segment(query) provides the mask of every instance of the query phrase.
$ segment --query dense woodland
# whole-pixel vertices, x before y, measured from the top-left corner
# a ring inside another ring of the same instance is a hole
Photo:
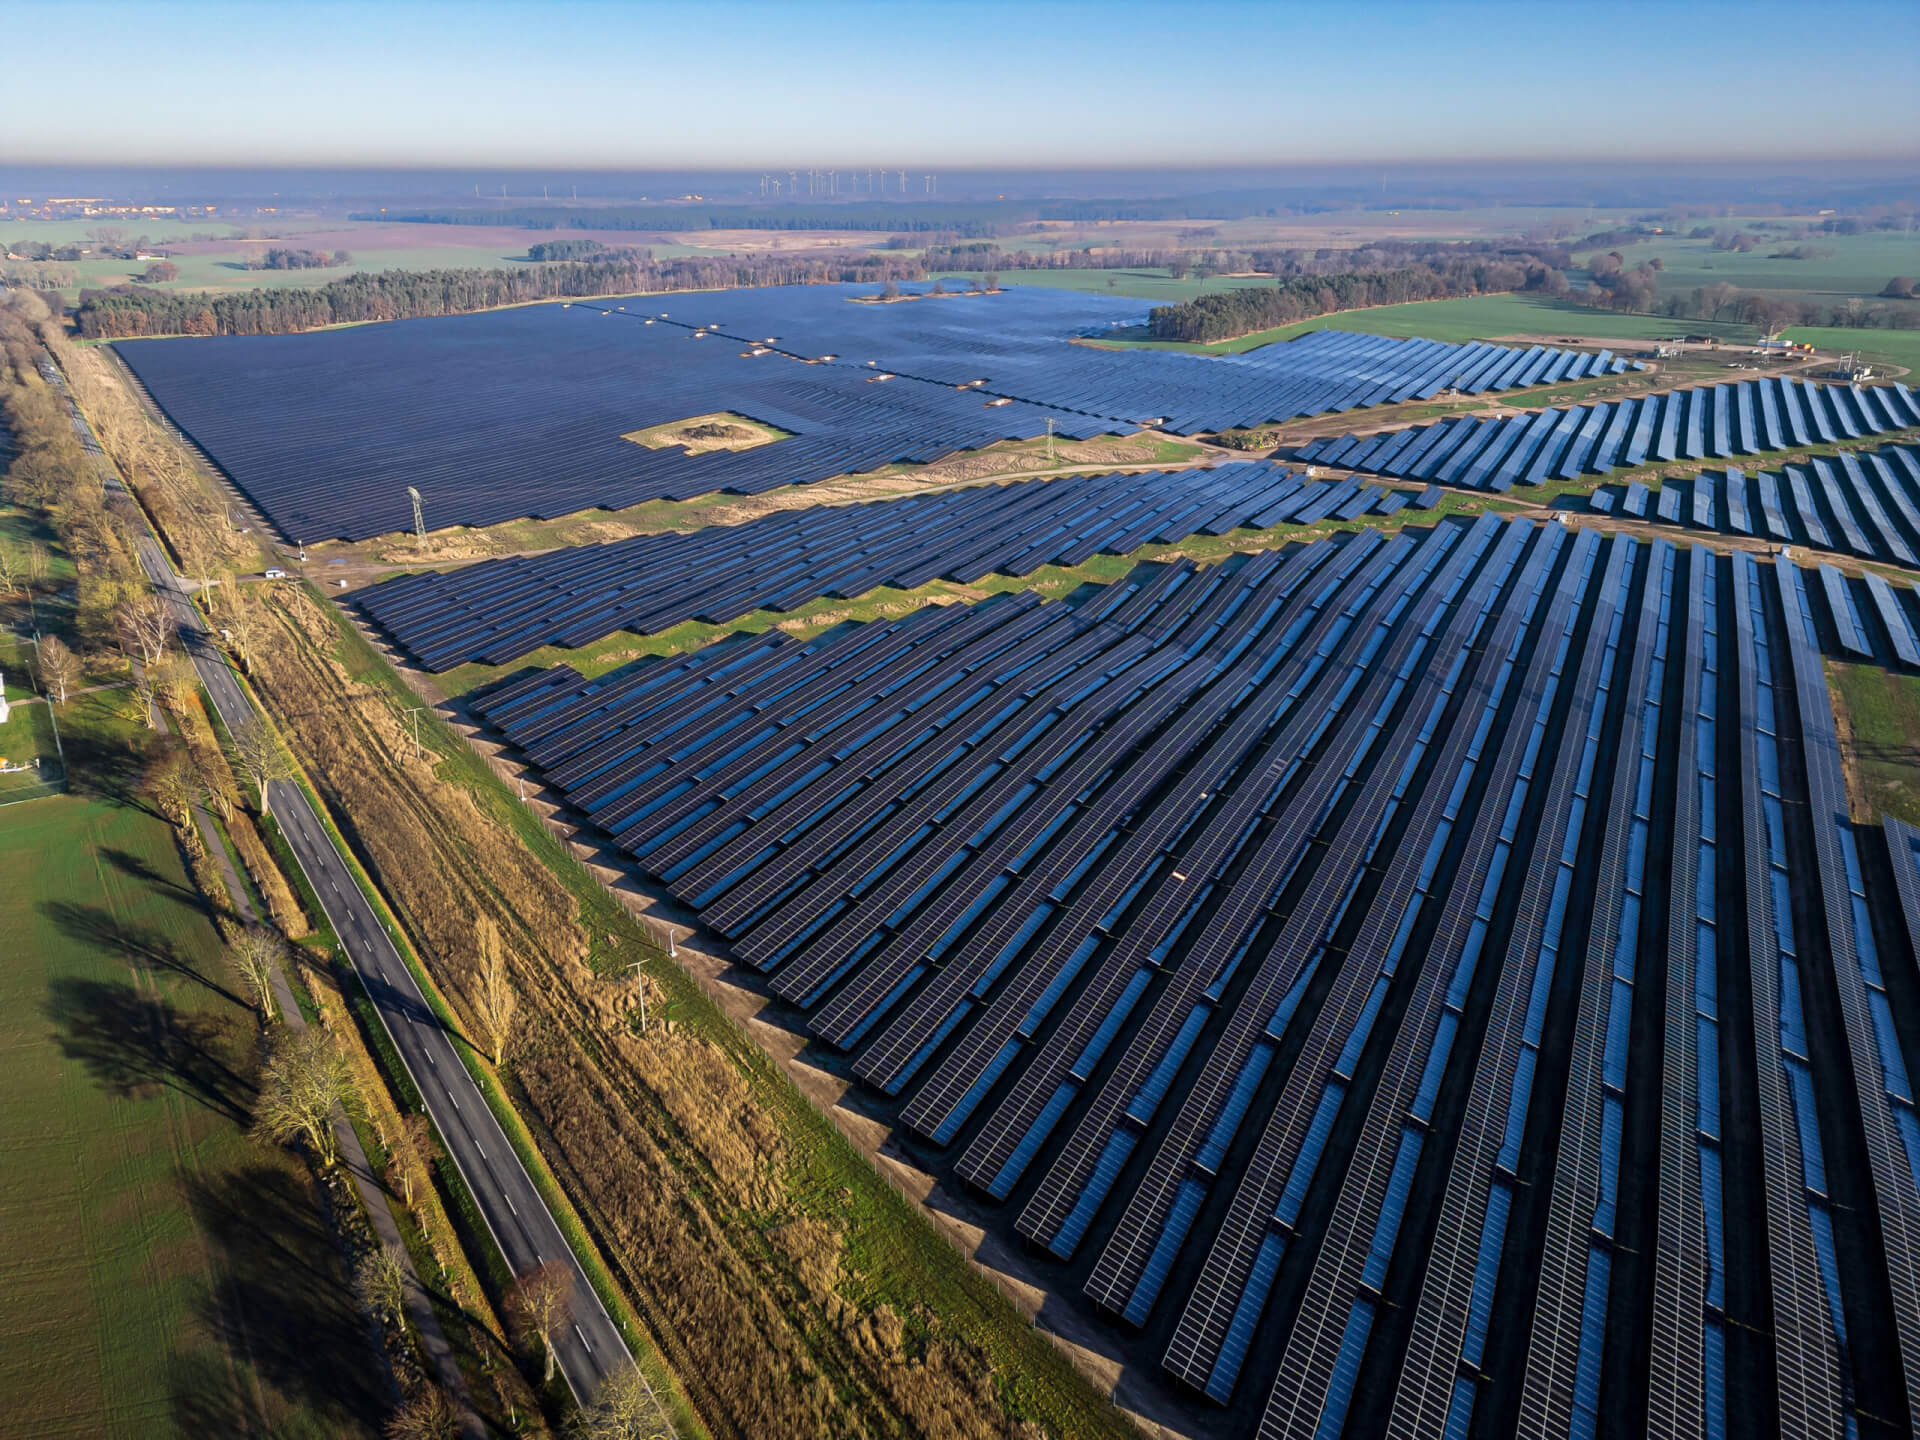
[[[583,259],[604,254],[608,249],[598,240],[584,237],[533,243],[528,248],[528,259],[537,262],[544,262]]]
[[[220,295],[168,293],[138,286],[82,291],[75,319],[81,335],[88,338],[125,338],[149,335],[253,335],[293,333],[334,324],[448,315],[552,298],[838,282],[863,283],[918,278],[922,271],[919,261],[872,255],[824,258],[774,257],[686,257],[655,262],[645,251],[615,252],[615,257],[517,268],[382,272],[346,276],[315,288],[267,289]]]

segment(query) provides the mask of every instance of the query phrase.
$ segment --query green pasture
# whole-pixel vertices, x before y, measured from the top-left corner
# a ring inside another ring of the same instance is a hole
[[[1902,366],[1912,371],[1920,371],[1920,329],[1899,330],[1816,327],[1793,327],[1783,332],[1786,339],[1812,344],[1820,349],[1841,352],[1857,351],[1865,363]],[[1906,383],[1912,383],[1913,376],[1908,376]]]
[[[1829,682],[1850,723],[1853,739],[1846,756],[1857,771],[1875,820],[1890,815],[1912,824],[1920,824],[1920,679],[1871,665],[1829,661],[1826,666]]]
[[[1814,300],[1842,301],[1850,297],[1876,297],[1889,279],[1898,274],[1920,279],[1920,235],[1884,232],[1853,236],[1813,236],[1801,242],[1775,232],[1752,232],[1757,243],[1751,252],[1714,251],[1711,240],[1658,237],[1619,249],[1629,267],[1660,259],[1664,267],[1659,283],[1663,295],[1724,282],[1738,288]],[[1771,259],[1774,254],[1803,245],[1834,252],[1822,259]],[[1595,252],[1581,252],[1582,261]]]
[[[217,933],[188,876],[170,827],[134,799],[135,765],[119,696],[82,696],[62,711],[71,744],[89,759],[72,792],[0,810],[0,931],[9,937],[0,971],[0,1264],[0,1390],[7,1402],[0,1432],[35,1437],[372,1436],[385,1407],[382,1381],[307,1172],[283,1152],[255,1144],[245,1134],[257,1044],[254,1020],[230,992]]]

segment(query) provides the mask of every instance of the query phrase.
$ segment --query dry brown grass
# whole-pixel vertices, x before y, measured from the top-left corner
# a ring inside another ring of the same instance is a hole
[[[526,1013],[505,1076],[556,1171],[702,1419],[721,1440],[777,1435],[802,1440],[1015,1440],[1029,1432],[1002,1404],[987,1360],[940,1316],[889,1311],[865,1299],[842,1237],[807,1190],[811,1157],[796,1150],[740,1060],[700,1032],[658,1017],[643,1036],[631,1032],[635,980],[596,976],[570,897],[513,835],[478,811],[469,793],[418,759],[389,704],[332,658],[339,632],[307,592],[290,587],[248,599],[265,617],[255,680],[330,809],[368,860],[458,1014],[470,1015],[473,917],[488,913],[507,939]]]

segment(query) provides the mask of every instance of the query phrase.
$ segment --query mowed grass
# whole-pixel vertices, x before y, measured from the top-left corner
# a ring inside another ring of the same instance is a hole
[[[127,798],[132,772],[119,696],[84,696],[62,713],[91,761],[75,792],[0,809],[0,1115],[0,1369],[0,1434],[43,1437],[194,1437],[248,1433],[306,1437],[374,1434],[384,1406],[377,1369],[306,1171],[283,1153],[251,1143],[244,1130],[255,1058],[255,1024],[226,988],[217,935],[165,823]]]
[[[1812,344],[1820,349],[1841,352],[1857,351],[1864,362],[1879,365],[1897,365],[1912,371],[1920,371],[1920,329],[1898,330],[1816,327],[1794,327],[1784,331],[1784,339]],[[1920,301],[1908,302],[1920,307]],[[1910,375],[1905,383],[1913,383]]]
[[[1858,776],[1876,821],[1888,815],[1920,826],[1920,679],[1876,666],[1828,661],[1826,667],[1830,684],[1850,726],[1851,742],[1843,742],[1843,758]]]

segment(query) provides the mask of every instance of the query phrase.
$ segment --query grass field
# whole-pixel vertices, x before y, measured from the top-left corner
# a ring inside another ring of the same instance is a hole
[[[1783,333],[1786,339],[1813,344],[1820,349],[1843,352],[1858,351],[1864,361],[1876,364],[1901,366],[1913,371],[1920,371],[1920,330],[1891,330],[1813,327],[1793,327]]]
[[[1853,236],[1825,236],[1798,242],[1769,232],[1755,232],[1756,248],[1746,253],[1713,250],[1711,241],[1660,237],[1622,248],[1619,252],[1629,267],[1661,259],[1660,289],[1664,295],[1723,282],[1743,289],[1812,299],[1843,300],[1852,296],[1876,296],[1893,275],[1920,276],[1920,236],[1882,232]],[[1831,256],[1813,259],[1774,259],[1773,254],[1799,245],[1833,251]],[[1582,252],[1576,258],[1584,262],[1593,252]]]
[[[1843,757],[1858,779],[1876,822],[1887,814],[1920,826],[1920,679],[1875,666],[1827,661],[1828,679],[1851,733],[1842,740]]]
[[[165,822],[130,801],[126,719],[115,696],[76,699],[65,717],[90,759],[81,790],[8,808],[0,822],[0,927],[9,938],[0,975],[0,1260],[0,1388],[7,1401],[0,1432],[26,1436],[192,1437],[248,1433],[295,1437],[373,1434],[385,1402],[357,1312],[305,1169],[244,1136],[256,1029],[226,989],[217,937]]]
[[[40,790],[45,780],[57,778],[59,772],[53,718],[48,706],[39,702],[27,703],[32,696],[21,667],[8,648],[0,644],[0,672],[6,679],[9,716],[0,726],[0,765],[11,767],[38,761],[40,767],[28,770],[8,769],[0,772],[0,805]]]

